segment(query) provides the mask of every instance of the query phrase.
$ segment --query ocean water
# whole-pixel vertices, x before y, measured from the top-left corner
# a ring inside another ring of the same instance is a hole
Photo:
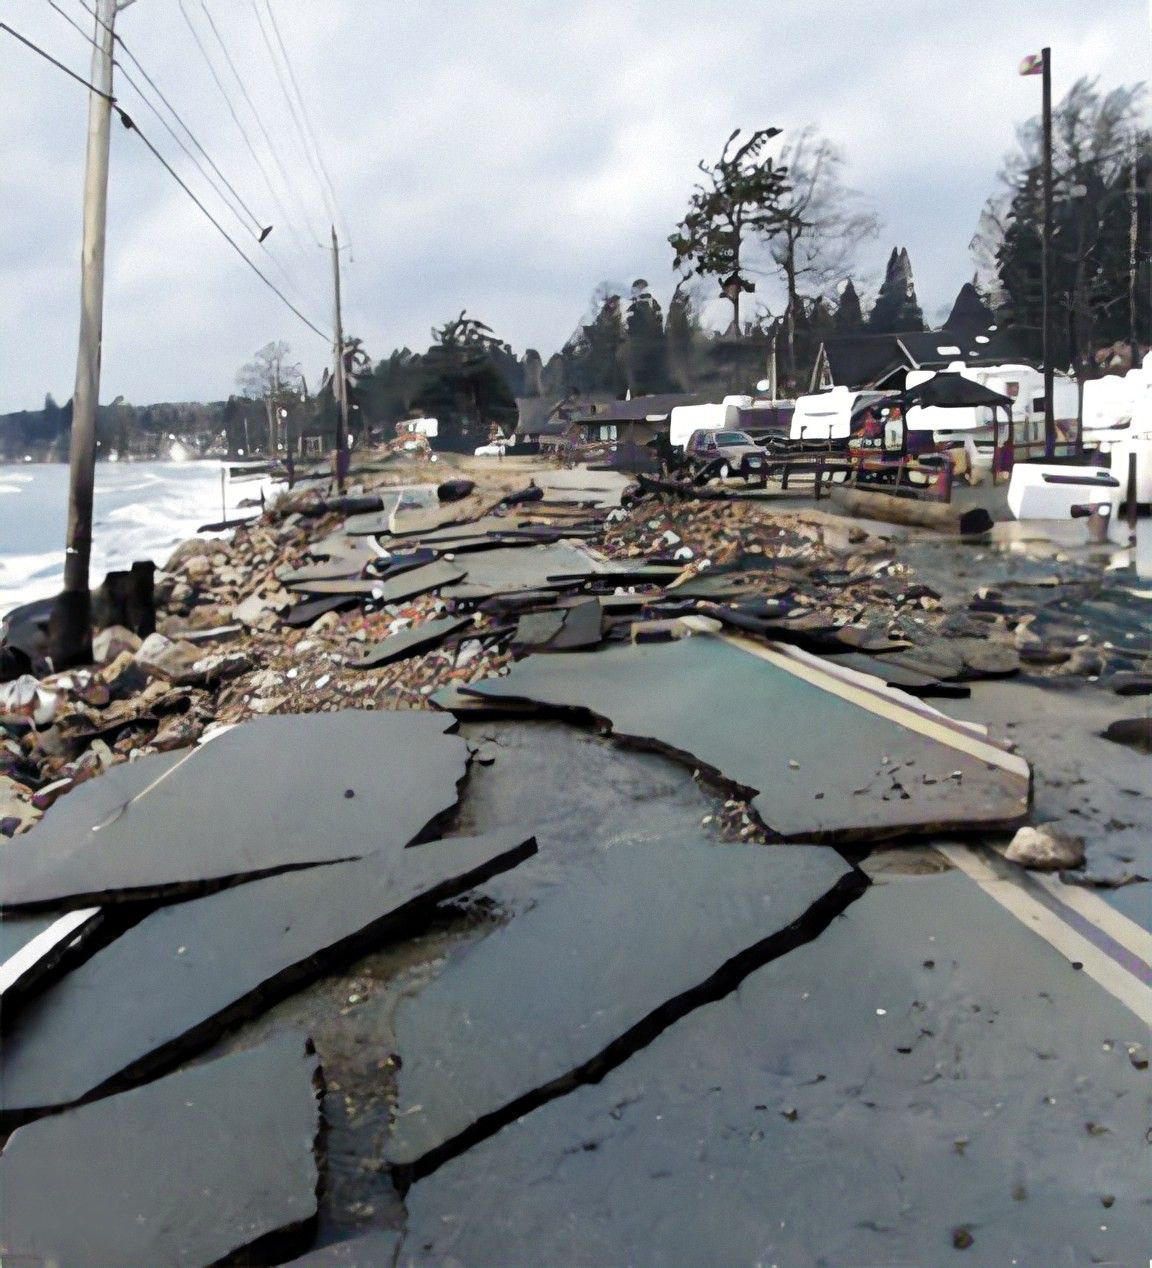
[[[222,519],[221,464],[215,461],[97,464],[90,584],[99,585],[108,569],[122,568],[139,559],[151,559],[162,566],[176,544],[195,534],[198,525]],[[0,464],[0,616],[14,605],[55,594],[62,579],[67,512],[68,470],[67,464]],[[228,515],[246,513],[237,507],[240,500],[270,495],[271,485],[264,477],[226,481],[223,503]]]

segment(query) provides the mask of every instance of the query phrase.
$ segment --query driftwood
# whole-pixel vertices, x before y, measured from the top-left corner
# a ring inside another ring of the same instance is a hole
[[[995,522],[985,508],[975,508],[965,511],[949,504],[916,500],[887,493],[866,491],[833,486],[829,493],[833,503],[848,514],[895,524],[930,528],[942,532],[965,536],[979,535],[990,530]]]

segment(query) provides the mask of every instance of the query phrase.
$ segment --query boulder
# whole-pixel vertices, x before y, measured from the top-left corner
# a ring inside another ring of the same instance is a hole
[[[213,574],[213,567],[209,558],[205,555],[194,555],[185,563],[184,574],[190,582],[200,583],[208,579]]]
[[[132,631],[120,625],[115,625],[101,630],[94,635],[92,644],[94,663],[105,665],[116,660],[124,652],[133,653],[141,647],[142,639]]]
[[[187,540],[177,547],[167,562],[163,571],[169,573],[185,571],[189,561],[194,558],[203,557],[208,558],[219,549],[219,543],[214,541],[208,541],[198,538],[193,538]]]
[[[1005,853],[1007,859],[1032,870],[1056,871],[1081,867],[1085,860],[1084,842],[1082,838],[1065,832],[1051,825],[1041,825],[1037,827],[1024,827],[1018,830]]]
[[[201,658],[201,652],[190,643],[172,640],[159,633],[154,633],[145,640],[134,656],[135,663],[149,674],[177,685],[188,685],[203,681],[204,672],[196,667]]]

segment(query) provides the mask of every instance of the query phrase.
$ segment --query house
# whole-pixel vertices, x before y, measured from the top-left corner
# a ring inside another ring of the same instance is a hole
[[[909,370],[944,370],[960,362],[965,368],[1027,363],[1013,332],[997,330],[993,325],[980,335],[952,329],[891,334],[864,334],[830,338],[821,343],[813,370],[810,386],[812,392],[836,386],[859,389],[900,390],[905,386],[905,378]]]

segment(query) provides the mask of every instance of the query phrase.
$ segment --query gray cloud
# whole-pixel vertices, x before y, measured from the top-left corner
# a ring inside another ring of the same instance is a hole
[[[1101,74],[1108,85],[1141,79],[1148,59],[1144,0],[1117,0],[1089,11],[1077,0],[973,0],[758,0],[738,6],[713,0],[463,0],[415,5],[273,0],[353,238],[346,274],[347,323],[377,356],[399,345],[426,346],[429,328],[466,306],[516,346],[552,351],[568,336],[598,281],[646,276],[663,298],[673,287],[666,237],[682,213],[698,158],[714,155],[733,126],[816,124],[845,149],[850,183],[867,195],[885,223],[880,238],[863,253],[861,267],[876,274],[893,243],[909,247],[925,312],[936,313],[973,269],[966,248],[1016,125],[1038,108],[1039,81],[1015,75],[1022,55],[1052,44],[1058,95],[1080,74]],[[134,138],[114,127],[110,199],[103,394],[137,401],[220,397],[232,388],[237,364],[268,338],[288,338],[310,374],[318,374],[327,350],[244,267]],[[78,318],[80,203],[87,101],[83,90],[9,40],[0,85],[0,139],[6,170],[1,202],[0,410],[35,405],[47,389],[63,400],[70,394]],[[324,327],[329,320],[328,259],[317,244],[295,245],[189,35],[176,0],[139,0],[120,16],[121,33],[255,210],[278,225],[268,245],[296,280],[305,312]],[[298,149],[249,2],[207,0],[211,11],[266,118],[317,229],[327,224],[322,198]],[[4,9],[11,23],[87,74],[88,46],[41,0],[12,0]],[[175,147],[123,82],[120,99],[166,154]],[[87,27],[79,0],[60,0]],[[277,264],[255,253],[279,284]],[[201,0],[185,0],[195,19]]]

